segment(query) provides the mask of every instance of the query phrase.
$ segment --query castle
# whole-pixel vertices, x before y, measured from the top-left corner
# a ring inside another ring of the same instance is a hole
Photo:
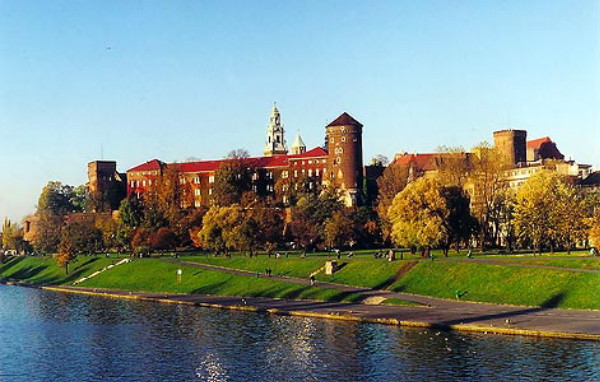
[[[318,147],[308,150],[298,132],[289,152],[279,109],[274,105],[269,119],[263,156],[242,159],[256,170],[252,179],[254,190],[272,200],[278,200],[284,204],[288,204],[290,191],[303,187],[316,190],[326,186],[331,186],[338,190],[345,205],[354,206],[360,202],[363,182],[362,135],[362,124],[345,112],[326,126],[326,147]],[[177,163],[166,163],[156,158],[129,169],[126,173],[126,185],[127,195],[141,197],[155,185],[158,178],[170,167],[178,171],[180,184],[188,186],[193,196],[193,206],[198,207],[211,204],[213,188],[216,173],[223,165],[232,159],[211,160]],[[88,190],[97,194],[101,194],[111,187],[112,182],[117,181],[116,162],[96,161],[88,164]]]

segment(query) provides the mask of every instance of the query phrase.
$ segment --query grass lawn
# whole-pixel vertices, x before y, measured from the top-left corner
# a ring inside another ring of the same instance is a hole
[[[446,298],[455,298],[456,291],[465,292],[463,300],[522,305],[579,309],[600,309],[600,274],[582,273],[534,268],[520,268],[512,266],[492,265],[477,263],[420,262],[389,288],[396,291]]]
[[[79,255],[69,266],[70,275],[66,275],[65,269],[57,266],[55,260],[51,256],[43,257],[17,257],[0,266],[0,278],[7,279],[12,279],[24,282],[46,284],[69,284],[80,278],[90,274],[120,260],[116,258],[106,258],[103,256],[89,256]]]
[[[205,256],[184,256],[180,258],[181,260],[224,267],[229,268],[247,270],[263,273],[268,268],[272,269],[272,274],[276,275],[293,277],[308,278],[311,273],[325,265],[326,258],[320,257],[317,258],[311,257],[305,259],[295,258],[287,258],[283,257],[277,260],[274,256],[270,258],[266,256],[255,257],[251,258],[238,255],[235,255],[230,258]]]
[[[353,259],[351,260],[342,260],[338,263],[343,267],[332,275],[325,275],[323,271],[316,276],[316,280],[370,288],[381,289],[385,288],[393,283],[400,269],[408,264],[408,261],[399,261],[389,262],[383,259],[372,260],[360,259]]]
[[[114,268],[80,284],[85,287],[129,290],[155,292],[173,292],[197,294],[210,294],[228,296],[264,297],[319,300],[328,301],[354,301],[359,300],[361,296],[357,294],[338,291],[328,288],[314,287],[278,281],[261,277],[233,275],[228,273],[201,269],[164,262],[159,260],[138,260]],[[176,274],[177,269],[183,269],[182,282],[177,285]]]
[[[397,298],[387,298],[389,299],[385,299],[382,303],[382,305],[403,306],[426,306],[417,302],[404,300]]]

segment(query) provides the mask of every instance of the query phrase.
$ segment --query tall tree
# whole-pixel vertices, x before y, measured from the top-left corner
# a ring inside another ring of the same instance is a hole
[[[392,203],[395,196],[405,188],[408,182],[409,174],[409,168],[393,163],[385,169],[382,175],[377,181],[378,195],[376,208],[381,224],[382,235],[384,240],[389,240],[391,231],[391,223],[388,217],[388,210]]]
[[[497,197],[507,186],[505,179],[505,171],[507,167],[507,160],[499,150],[484,142],[474,148],[471,157],[469,182],[466,187],[469,191],[471,198],[472,213],[477,219],[479,223],[479,239],[480,249],[484,250],[486,243],[493,239],[492,223],[491,218],[502,206],[501,199]]]
[[[37,229],[33,238],[33,246],[36,251],[43,253],[54,253],[57,251],[61,238],[61,233],[64,217],[57,215],[53,215],[41,213],[37,224]]]
[[[553,171],[544,170],[533,175],[518,189],[515,199],[514,213],[515,229],[519,242],[524,245],[532,244],[538,252],[541,252],[544,246],[553,246],[560,241],[560,231],[563,224],[561,221],[564,217],[561,205],[565,198],[565,184],[562,176]]]

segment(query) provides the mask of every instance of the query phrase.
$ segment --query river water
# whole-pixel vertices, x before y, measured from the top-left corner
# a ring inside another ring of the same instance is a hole
[[[476,334],[466,334],[307,318],[287,317],[145,302],[128,301],[58,293],[18,287],[0,286],[0,381],[335,381],[591,381],[600,380],[600,343],[568,340],[555,340]]]

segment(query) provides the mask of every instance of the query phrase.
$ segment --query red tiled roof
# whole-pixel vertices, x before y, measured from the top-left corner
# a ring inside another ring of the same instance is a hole
[[[344,112],[337,118],[329,124],[328,123],[327,127],[334,126],[340,126],[349,125],[358,126],[362,127],[363,125],[348,114],[348,113]]]
[[[246,159],[249,164],[264,168],[283,167],[288,166],[289,160],[293,160],[309,158],[326,157],[329,153],[320,147],[318,147],[301,154],[291,155],[284,155],[268,157],[255,157]],[[190,172],[213,172],[218,170],[221,165],[232,159],[223,159],[219,160],[211,160],[168,164],[170,165],[176,165],[180,171],[185,173]],[[158,169],[165,163],[155,159],[133,168],[127,171],[145,171]]]
[[[127,170],[127,172],[144,171],[157,170],[161,168],[161,167],[165,165],[165,163],[157,159],[153,159],[142,164]]]
[[[397,155],[392,163],[402,166],[407,166],[412,165],[421,169],[426,170],[433,170],[436,166],[435,159],[442,154],[436,153],[422,153],[418,154],[409,154]]]
[[[543,144],[548,142],[552,142],[552,141],[549,136],[548,138],[547,136],[545,137],[533,140],[527,141],[527,148],[530,149],[539,149],[542,145]]]

